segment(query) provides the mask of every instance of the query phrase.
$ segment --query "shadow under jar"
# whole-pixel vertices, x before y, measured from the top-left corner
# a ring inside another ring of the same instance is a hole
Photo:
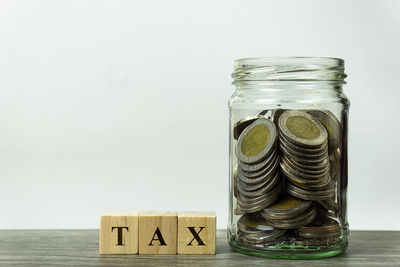
[[[347,121],[350,102],[343,93],[342,87],[345,83],[344,60],[335,58],[290,57],[286,58],[248,58],[235,60],[235,70],[232,75],[236,89],[229,102],[230,117],[230,200],[228,230],[228,242],[234,250],[247,254],[275,258],[307,259],[328,257],[340,254],[348,247],[347,196]]]

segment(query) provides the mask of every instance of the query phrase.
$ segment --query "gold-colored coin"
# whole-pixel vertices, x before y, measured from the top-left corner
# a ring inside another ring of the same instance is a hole
[[[236,147],[236,154],[238,159],[242,162],[248,164],[255,164],[265,159],[272,152],[275,147],[277,138],[277,133],[276,128],[273,122],[268,119],[264,118],[259,118],[244,129],[239,138]]]
[[[281,115],[278,122],[279,124],[280,133],[286,137],[288,141],[297,145],[310,148],[314,148],[319,147],[327,142],[328,135],[326,130],[322,124],[307,113],[305,112],[293,110],[288,110]]]

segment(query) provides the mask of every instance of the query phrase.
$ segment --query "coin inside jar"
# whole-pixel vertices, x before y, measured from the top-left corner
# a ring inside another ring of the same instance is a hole
[[[270,220],[277,219],[285,219],[292,218],[302,213],[311,206],[312,202],[303,200],[289,196],[284,198],[283,198],[271,206],[261,211],[263,217]]]
[[[273,150],[277,139],[277,133],[275,125],[269,120],[263,118],[259,118],[248,126],[241,134],[239,138],[237,143],[236,150],[237,158],[241,161],[248,164],[254,164],[259,162],[266,158]]]
[[[321,123],[305,112],[293,110],[288,110],[281,115],[279,119],[279,128],[282,135],[286,137],[291,141],[297,145],[307,147],[318,147],[322,145],[326,142],[328,134],[327,134],[326,130]]]

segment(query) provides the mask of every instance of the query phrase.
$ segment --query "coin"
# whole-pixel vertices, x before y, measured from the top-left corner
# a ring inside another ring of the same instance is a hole
[[[326,130],[322,124],[306,112],[292,110],[288,110],[283,113],[280,117],[278,122],[279,124],[280,133],[288,139],[293,143],[300,146],[312,148],[314,147],[318,147],[324,144],[327,140],[328,135]]]
[[[340,150],[338,147],[337,149],[333,151],[333,153],[329,155],[330,171],[330,175],[332,179],[333,180],[337,180],[338,175],[340,170]]]
[[[292,164],[300,168],[308,170],[314,170],[321,171],[325,170],[328,166],[329,162],[327,158],[322,161],[322,162],[314,164],[305,164],[297,161],[285,155],[283,155],[283,158],[288,161]]]
[[[238,140],[236,148],[236,152],[237,158],[241,161],[245,163],[257,163],[265,158],[272,152],[277,140],[277,133],[275,125],[269,120],[264,118],[259,118],[244,129]]]
[[[271,230],[271,228],[267,223],[263,217],[258,213],[247,213],[243,215],[242,215],[237,222],[238,231],[239,230],[245,233],[250,234],[258,233],[258,232],[266,230]]]
[[[303,200],[289,196],[288,196],[281,199],[275,203],[271,206],[261,211],[262,216],[268,220],[293,218],[302,213],[311,206],[312,202]]]
[[[308,225],[304,226],[298,228],[298,235],[302,237],[308,238],[321,239],[331,239],[340,236],[341,229],[339,223],[335,220],[331,218],[327,217],[323,217],[323,218],[318,219]]]
[[[280,161],[279,162],[279,157],[276,157],[276,158],[272,166],[269,168],[268,169],[266,173],[258,177],[255,177],[249,178],[245,176],[244,176],[243,172],[239,170],[238,174],[238,178],[244,183],[249,184],[257,184],[262,182],[270,178],[275,174],[278,169]]]
[[[242,175],[248,178],[256,178],[262,176],[267,173],[269,173],[272,171],[274,171],[274,166],[276,163],[276,161],[279,161],[279,157],[277,153],[274,152],[270,154],[273,154],[274,156],[267,164],[264,168],[256,172],[248,172],[244,170],[241,167],[239,170]]]
[[[270,219],[267,220],[270,226],[271,226],[278,229],[295,229],[302,226],[306,225],[310,223],[315,219],[316,215],[316,209],[312,206],[304,213],[294,218],[274,220]]]
[[[278,124],[279,117],[287,110],[285,109],[274,109],[272,112],[271,117],[272,121],[276,124]]]
[[[249,116],[235,123],[233,129],[233,136],[235,140],[237,140],[245,128],[259,118],[261,117],[257,115],[258,116]]]
[[[277,154],[277,151],[274,147],[272,152],[266,159],[259,163],[255,164],[247,164],[239,161],[239,166],[242,171],[251,173],[252,172],[257,172],[263,169],[272,162]]]
[[[263,182],[259,184],[255,184],[249,185],[244,183],[240,180],[238,181],[238,185],[239,191],[242,195],[246,196],[252,196],[250,195],[256,196],[259,194],[260,190],[267,190],[267,191],[273,187],[280,178],[280,175],[278,171],[271,179],[268,179]]]
[[[288,183],[287,188],[287,192],[293,196],[306,200],[315,200],[315,201],[328,199],[334,196],[334,192],[333,188],[329,188],[316,191],[314,191],[302,189],[290,183]]]
[[[341,136],[341,124],[340,122],[333,113],[327,110],[307,110],[306,112],[311,115],[315,118],[324,126],[328,133],[329,153],[330,154],[338,148],[339,148],[340,144]]]

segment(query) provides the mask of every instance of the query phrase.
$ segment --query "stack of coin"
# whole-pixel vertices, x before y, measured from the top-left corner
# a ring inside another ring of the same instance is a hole
[[[268,225],[278,229],[295,229],[308,224],[312,222],[315,218],[317,213],[314,205],[312,205],[312,201],[303,200],[289,196],[281,199],[277,202],[271,206],[262,210],[261,213],[262,217],[266,220]]]
[[[336,239],[340,236],[341,232],[339,223],[335,220],[329,217],[324,216],[319,218],[309,225],[298,228],[297,232],[299,237],[295,242],[300,245],[313,246],[320,246],[332,244],[336,242]]]
[[[249,213],[241,216],[237,223],[238,236],[244,243],[255,244],[271,244],[277,242],[279,238],[285,234],[286,230],[276,229],[269,226],[265,220],[261,217],[259,213]]]
[[[301,199],[318,201],[333,198],[335,190],[330,178],[330,168],[328,154],[328,134],[325,128],[321,123],[306,112],[293,110],[289,110],[282,113],[278,120],[279,130],[279,147],[282,154],[282,159],[280,165],[281,170],[288,181],[286,191],[293,196]]]
[[[243,213],[251,213],[259,211],[270,205],[279,198],[281,190],[281,186],[279,168],[280,158],[277,151],[277,141],[278,135],[275,124],[269,119],[263,116],[259,116],[254,120],[250,118],[252,121],[241,130],[241,124],[237,124],[236,129],[239,135],[236,147],[236,153],[238,160],[237,183],[237,209]],[[247,120],[242,122],[247,124]]]
[[[340,122],[333,113],[327,110],[307,110],[306,112],[312,116],[320,122],[324,126],[327,131],[328,135],[328,148],[330,167],[331,165],[330,171],[330,175],[332,180],[336,180],[339,170],[341,153],[340,152],[340,144],[342,127]]]

